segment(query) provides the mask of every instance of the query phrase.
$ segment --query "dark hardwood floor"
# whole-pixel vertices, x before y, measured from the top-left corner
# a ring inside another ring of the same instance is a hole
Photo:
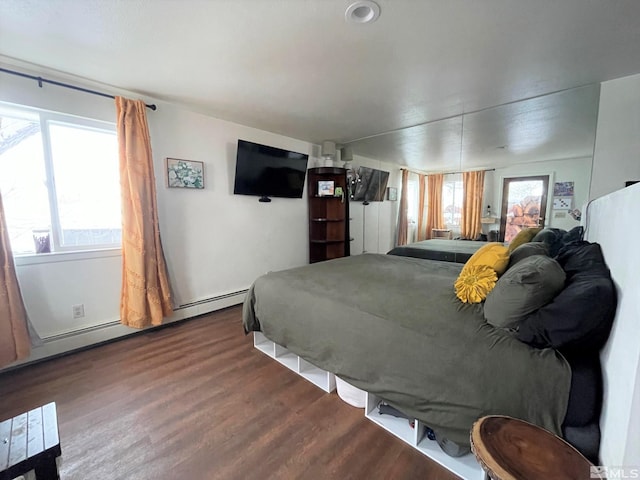
[[[241,307],[233,307],[215,313],[44,362],[0,374],[0,421],[54,400],[57,404],[62,451],[61,480],[170,479],[420,479],[441,480],[458,478],[363,417],[363,411],[346,404],[334,393],[326,393],[253,348],[251,335],[245,337],[241,324]]]

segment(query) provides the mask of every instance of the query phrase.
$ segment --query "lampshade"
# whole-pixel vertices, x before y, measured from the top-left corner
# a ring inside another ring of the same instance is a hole
[[[323,141],[322,143],[321,156],[325,158],[331,158],[331,159],[335,158],[336,154],[336,146],[335,142],[331,141]]]

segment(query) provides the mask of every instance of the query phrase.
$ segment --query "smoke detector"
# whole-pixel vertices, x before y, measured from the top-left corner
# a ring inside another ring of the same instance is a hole
[[[380,7],[375,2],[368,0],[358,0],[349,5],[345,13],[345,18],[348,23],[361,24],[372,23],[380,16]]]

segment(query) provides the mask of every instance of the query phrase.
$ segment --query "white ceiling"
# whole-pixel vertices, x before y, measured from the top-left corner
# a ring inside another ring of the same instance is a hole
[[[446,118],[445,124],[405,131],[401,149],[392,150],[393,160],[420,168],[435,168],[424,152],[428,145],[448,143],[435,129],[450,133],[459,128],[460,114],[599,82],[640,72],[640,0],[378,0],[382,15],[373,25],[353,25],[345,22],[344,13],[351,0],[0,0],[0,54],[164,100],[180,103],[223,119],[315,143],[331,139],[339,144]],[[377,139],[386,148],[396,140],[395,134]],[[493,149],[501,145],[466,145],[464,149]],[[483,138],[493,136],[480,126],[473,130]],[[511,145],[513,141],[494,135],[496,141]],[[516,106],[509,115],[518,115]]]

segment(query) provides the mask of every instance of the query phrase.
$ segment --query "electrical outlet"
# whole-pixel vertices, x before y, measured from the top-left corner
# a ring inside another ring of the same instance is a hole
[[[73,318],[76,319],[84,317],[85,314],[84,309],[84,305],[82,304],[77,304],[72,306],[72,308]]]

